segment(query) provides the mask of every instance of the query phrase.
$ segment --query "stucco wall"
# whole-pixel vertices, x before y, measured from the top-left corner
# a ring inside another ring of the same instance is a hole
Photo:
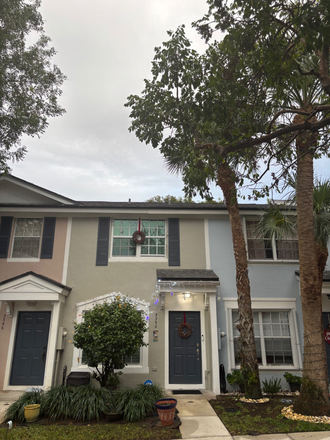
[[[0,282],[22,274],[29,271],[32,271],[36,273],[50,278],[58,282],[62,283],[63,266],[66,238],[68,218],[56,218],[56,224],[54,242],[53,255],[53,259],[41,259],[37,262],[31,262],[27,261],[23,262],[17,261],[7,261],[7,259],[0,259]],[[12,236],[9,249],[12,250],[12,242],[13,236]]]
[[[110,260],[108,266],[95,266],[98,228],[98,218],[74,218],[72,223],[71,240],[68,265],[67,284],[73,289],[66,300],[63,318],[63,326],[67,328],[70,336],[73,329],[73,322],[76,318],[76,303],[113,292],[117,292],[151,302],[152,297],[156,284],[156,270],[168,268],[168,262],[161,258],[157,261],[148,261],[148,257],[143,260],[121,261]],[[196,219],[180,219],[180,236],[181,268],[192,269],[196,268],[201,269],[206,268],[205,254],[204,221]],[[164,311],[157,310],[158,342],[153,342],[152,335],[155,324],[155,313],[150,313],[149,356],[149,374],[129,375],[121,376],[121,384],[126,385],[131,385],[142,382],[148,378],[164,385],[164,352],[165,348],[164,321]],[[72,364],[73,346],[69,342],[70,338],[67,338],[65,349],[61,356],[57,379],[61,378],[63,366],[67,364],[69,373]],[[150,311],[155,312],[155,308],[151,307]]]
[[[296,300],[296,314],[299,340],[302,348],[303,338],[302,316],[299,287],[299,283],[296,278],[295,272],[298,268],[298,263],[286,263],[266,262],[264,263],[249,263],[249,274],[251,289],[251,298],[288,298]],[[227,331],[227,323],[226,319],[224,298],[232,298],[237,299],[235,265],[229,218],[228,219],[210,220],[209,225],[210,256],[211,268],[219,276],[220,284],[217,305],[217,309],[218,325],[222,331]],[[221,339],[220,362],[225,365],[226,375],[228,372],[228,337]],[[287,387],[283,376],[283,372],[260,370],[261,381],[265,378],[281,378],[283,387]]]

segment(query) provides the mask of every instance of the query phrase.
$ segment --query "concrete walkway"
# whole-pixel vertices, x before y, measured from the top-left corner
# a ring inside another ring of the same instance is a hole
[[[216,397],[213,393],[204,392],[200,395],[172,395],[178,401],[177,406],[182,424],[180,430],[183,439],[210,440],[300,440],[330,440],[330,431],[326,432],[308,432],[300,433],[278,434],[252,436],[246,435],[231,436],[211,406],[207,401]]]
[[[208,400],[216,397],[213,393],[203,392],[203,394],[195,395],[174,395],[173,397],[178,400],[177,407],[179,412],[179,416],[182,423],[180,427],[180,431],[183,439],[214,440],[232,440],[232,437],[208,402]]]

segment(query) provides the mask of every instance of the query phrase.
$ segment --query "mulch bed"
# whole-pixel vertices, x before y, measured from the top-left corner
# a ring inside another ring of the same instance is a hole
[[[282,395],[268,395],[269,401],[264,403],[246,403],[239,400],[244,395],[234,394],[222,394],[215,399],[210,401],[210,403],[217,414],[229,431],[231,435],[252,435],[282,433],[287,432],[319,431],[330,430],[330,425],[310,423],[299,420],[290,420],[284,417],[281,413],[282,407],[287,407],[293,404],[297,398],[296,394]]]

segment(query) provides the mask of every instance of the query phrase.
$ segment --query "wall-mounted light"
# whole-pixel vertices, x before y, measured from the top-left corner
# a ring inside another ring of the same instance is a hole
[[[184,294],[183,292],[183,297],[185,301],[188,297],[189,299],[191,295],[189,292],[185,292]]]

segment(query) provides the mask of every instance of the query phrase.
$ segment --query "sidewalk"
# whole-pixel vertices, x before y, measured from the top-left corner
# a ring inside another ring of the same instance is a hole
[[[253,436],[245,435],[231,436],[208,402],[209,399],[215,398],[215,394],[205,392],[199,395],[174,395],[178,402],[177,407],[179,411],[178,415],[182,423],[180,430],[183,439],[210,440],[300,440],[330,440],[330,431],[320,432],[307,432],[283,434],[274,434]]]

